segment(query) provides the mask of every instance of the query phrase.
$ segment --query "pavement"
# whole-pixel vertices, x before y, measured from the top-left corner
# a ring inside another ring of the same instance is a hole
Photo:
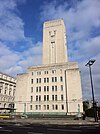
[[[20,119],[5,120],[0,120],[0,123],[5,123],[3,124],[8,123],[13,123],[16,124],[14,123],[27,124],[47,124],[62,125],[76,125],[74,124],[79,125],[77,124],[82,125],[94,125],[95,124],[100,125],[100,121],[99,119],[97,123],[96,121],[95,123],[94,118],[88,118],[88,117],[84,120],[80,119],[78,120],[63,118],[58,119],[60,118],[34,118]]]

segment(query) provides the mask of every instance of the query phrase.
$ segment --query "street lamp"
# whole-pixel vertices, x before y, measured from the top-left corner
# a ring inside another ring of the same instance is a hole
[[[95,123],[97,121],[97,117],[96,104],[94,97],[94,92],[93,87],[92,76],[91,67],[94,63],[96,60],[92,59],[90,60],[89,60],[87,64],[84,66],[88,66],[89,67],[90,77],[91,84],[92,94],[93,104],[93,108]]]

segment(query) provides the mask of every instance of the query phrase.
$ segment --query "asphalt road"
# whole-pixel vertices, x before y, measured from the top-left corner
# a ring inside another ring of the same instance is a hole
[[[15,123],[16,124],[12,123],[13,124],[7,123],[9,124],[0,124],[0,134],[100,134],[100,125],[48,125],[46,124],[47,125],[37,124],[28,124],[26,125]]]

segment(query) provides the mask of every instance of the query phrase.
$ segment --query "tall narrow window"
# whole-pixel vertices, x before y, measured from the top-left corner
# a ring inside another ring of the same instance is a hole
[[[33,100],[33,96],[31,96],[31,103]]]
[[[31,94],[33,91],[33,87],[31,87]]]
[[[55,105],[55,109],[57,110],[58,109],[58,105]]]
[[[57,86],[55,86],[55,91],[57,91]]]
[[[63,77],[61,75],[60,79],[61,83],[63,81]]]
[[[52,91],[54,91],[54,86],[52,86]]]
[[[41,87],[39,85],[39,92],[41,92]]]
[[[44,95],[44,101],[46,101],[46,95]]]
[[[61,109],[64,110],[64,105],[61,105]]]
[[[30,105],[30,110],[32,110],[32,105]]]
[[[61,100],[64,100],[63,95],[61,95]]]
[[[31,79],[31,84],[33,84],[33,79]]]
[[[49,86],[47,86],[47,91],[49,91]]]
[[[54,102],[54,95],[52,95],[52,99]]]
[[[47,101],[49,101],[49,95],[47,95]]]
[[[49,105],[47,105],[47,110],[49,110]]]
[[[57,95],[55,95],[55,101],[57,101]]]
[[[55,77],[55,82],[57,82],[57,77]]]
[[[49,82],[49,78],[47,78],[47,82]]]
[[[61,91],[63,91],[63,85],[61,85]]]
[[[46,86],[44,86],[44,93],[46,90]]]
[[[38,96],[36,96],[36,101],[38,101]]]
[[[46,83],[46,78],[44,78],[44,83]]]
[[[41,101],[41,96],[39,94],[39,101]]]

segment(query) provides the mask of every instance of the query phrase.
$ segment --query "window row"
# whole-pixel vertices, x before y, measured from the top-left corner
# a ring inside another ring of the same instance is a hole
[[[43,101],[41,100],[46,101],[50,101],[48,100],[57,101],[58,99],[58,95],[52,95],[50,100],[50,95],[46,95],[42,96],[40,95],[36,95],[35,101]],[[64,97],[62,93],[60,96],[60,100],[63,101],[64,99]],[[31,96],[30,100],[31,102],[34,101],[33,98],[33,96]]]
[[[53,111],[54,110],[58,110],[61,106],[61,110],[64,110],[64,105],[62,103],[62,106],[61,104],[59,108],[57,104],[54,104],[56,105],[52,105],[51,107],[49,106],[51,105],[43,105],[43,107],[42,106],[40,105],[35,105],[35,110],[41,110],[43,108],[43,111],[44,110],[50,110],[50,107]],[[30,105],[30,110],[33,110],[33,105]]]
[[[52,77],[51,80],[51,82],[57,82],[58,81],[58,77]],[[44,78],[43,82],[45,83],[49,83],[50,82],[50,78],[46,77],[48,78]],[[42,83],[42,82],[41,78],[36,78],[36,83]],[[63,77],[61,75],[60,80],[60,82],[63,82]],[[33,78],[32,80],[31,78],[31,84],[35,83],[34,82]]]
[[[51,90],[54,91],[58,91],[58,87],[59,86],[55,85],[50,87],[48,86],[40,87],[42,86],[36,87],[36,92],[41,92],[42,91],[47,92]],[[60,86],[61,91],[63,91],[63,85]],[[31,93],[33,93],[33,89],[34,90],[32,86],[31,88]]]
[[[32,72],[32,74],[33,76],[36,72],[36,75],[49,74],[49,73],[56,74],[56,70],[54,68],[53,70],[47,71],[47,70],[43,72],[39,71],[35,72]],[[62,69],[60,69],[60,73],[62,73]],[[54,42],[53,41],[53,43],[54,43]]]

